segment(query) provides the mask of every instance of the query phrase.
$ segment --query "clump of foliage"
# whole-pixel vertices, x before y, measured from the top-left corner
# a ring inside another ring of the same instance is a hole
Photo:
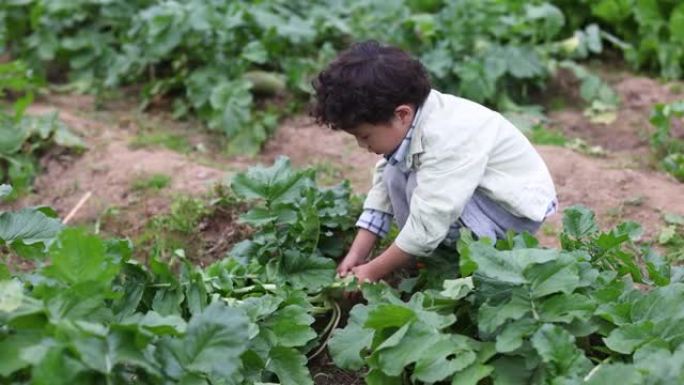
[[[553,3],[557,4],[569,18],[571,28],[585,25],[595,21],[603,29],[614,34],[618,39],[611,37],[611,41],[622,50],[626,59],[634,68],[657,72],[666,79],[680,79],[684,73],[684,4],[676,0],[561,0],[554,0]]]
[[[637,223],[626,222],[609,231],[598,230],[593,213],[582,207],[566,208],[560,250],[539,248],[536,238],[526,234],[509,237],[494,244],[486,239],[476,241],[464,230],[457,249],[425,259],[441,259],[459,267],[438,272],[440,276],[421,273],[418,281],[400,283],[398,290],[382,282],[361,286],[365,302],[352,308],[346,327],[336,328],[341,313],[336,303],[340,288],[355,288],[355,282],[335,280],[333,258],[341,255],[336,243],[350,231],[353,204],[344,185],[326,189],[316,187],[312,170],[292,170],[283,158],[270,167],[256,167],[233,178],[233,192],[253,204],[241,219],[255,228],[254,236],[234,248],[228,257],[203,268],[192,264],[180,249],[166,259],[153,255],[146,266],[132,258],[132,244],[125,240],[104,240],[81,229],[64,227],[42,208],[0,213],[0,238],[4,252],[34,259],[35,269],[19,273],[0,262],[0,380],[11,383],[92,384],[252,384],[313,385],[307,361],[321,351],[333,330],[328,346],[335,363],[342,368],[363,371],[367,384],[548,384],[670,384],[684,381],[683,315],[684,270],[665,263],[654,251],[637,244],[642,230]],[[313,326],[317,318],[328,323],[322,330]],[[2,185],[0,195],[6,196],[10,189]]]
[[[666,104],[656,104],[651,113],[650,122],[655,128],[650,139],[651,146],[663,169],[674,176],[678,180],[684,182],[684,140],[676,136],[673,130],[673,124],[678,119],[681,127],[684,116],[684,100]]]
[[[0,98],[10,97],[14,99],[11,113],[0,105],[0,182],[8,182],[14,186],[12,199],[29,190],[37,171],[37,156],[52,146],[57,145],[74,149],[84,149],[85,145],[80,139],[72,133],[64,123],[59,120],[56,112],[42,116],[25,116],[24,111],[33,100],[35,88],[40,84],[23,62],[14,61],[0,64]]]
[[[426,6],[421,1],[405,0],[389,2],[365,0],[346,3],[332,0],[294,1],[273,0],[244,2],[191,0],[187,1],[140,0],[121,2],[50,0],[4,1],[0,6],[0,51],[4,46],[12,55],[23,58],[35,70],[51,78],[70,82],[82,90],[100,93],[109,88],[127,84],[142,84],[143,107],[162,98],[170,98],[176,118],[195,113],[210,128],[226,134],[230,139],[230,152],[255,153],[275,128],[279,114],[272,108],[262,108],[286,92],[303,101],[309,95],[311,77],[352,41],[373,38],[403,47],[419,57],[425,64],[438,88],[504,109],[515,109],[517,104],[528,103],[530,94],[541,88],[562,62],[582,59],[602,51],[601,37],[597,26],[565,33],[566,15],[550,2],[523,3],[519,1],[471,0],[452,2],[435,1]],[[585,77],[580,80],[595,90],[598,78]],[[591,105],[601,95],[589,93]]]

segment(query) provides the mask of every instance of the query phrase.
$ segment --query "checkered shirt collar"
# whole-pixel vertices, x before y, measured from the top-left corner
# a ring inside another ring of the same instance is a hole
[[[391,153],[385,156],[385,157],[390,165],[394,166],[403,162],[404,162],[409,151],[410,145],[413,135],[415,127],[418,121],[418,118],[423,107],[419,107],[414,115],[413,119],[409,128],[405,136],[402,141],[396,149]]]

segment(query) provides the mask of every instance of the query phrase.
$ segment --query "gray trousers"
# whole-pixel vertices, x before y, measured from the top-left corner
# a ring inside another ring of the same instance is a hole
[[[460,228],[465,227],[469,229],[479,238],[488,237],[494,240],[504,238],[507,231],[535,233],[543,223],[526,218],[518,217],[510,213],[477,189],[474,194],[467,203],[459,220],[451,226],[445,240],[447,244],[457,240]],[[387,164],[383,173],[383,180],[386,185],[394,214],[395,219],[400,229],[404,226],[408,218],[410,210],[410,201],[416,186],[416,172],[405,173],[397,167]]]

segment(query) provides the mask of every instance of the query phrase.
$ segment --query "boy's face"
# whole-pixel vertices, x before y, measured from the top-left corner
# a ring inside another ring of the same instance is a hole
[[[356,127],[347,131],[355,137],[359,146],[373,153],[385,155],[389,154],[397,148],[405,136],[413,119],[414,113],[413,107],[406,105],[400,105],[395,110],[394,115],[389,122],[376,124],[363,123]]]

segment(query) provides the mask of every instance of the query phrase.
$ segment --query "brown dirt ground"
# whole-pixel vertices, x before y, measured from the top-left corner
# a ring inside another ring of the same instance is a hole
[[[308,117],[298,116],[286,120],[256,158],[224,156],[213,148],[209,155],[195,151],[183,154],[159,147],[134,148],[129,145],[150,120],[163,129],[181,133],[193,144],[213,144],[217,138],[201,133],[196,122],[188,123],[179,131],[179,124],[162,116],[134,115],[135,106],[125,102],[111,103],[104,112],[95,109],[92,97],[73,95],[49,95],[31,108],[31,113],[41,113],[56,108],[60,110],[60,117],[87,141],[89,148],[83,155],[61,155],[43,158],[43,173],[36,180],[35,193],[15,205],[48,204],[64,216],[87,191],[93,192],[92,197],[74,217],[74,223],[93,223],[107,208],[131,209],[141,223],[166,209],[176,193],[201,194],[208,191],[214,184],[225,181],[235,172],[256,163],[268,164],[280,155],[288,155],[296,166],[316,166],[321,183],[332,184],[344,178],[349,179],[355,191],[363,193],[370,183],[372,167],[377,157],[358,148],[353,138],[346,134],[317,126]],[[662,225],[661,215],[666,212],[684,214],[684,185],[663,173],[653,170],[648,141],[648,114],[653,103],[671,101],[683,96],[677,88],[651,79],[617,73],[608,77],[622,100],[617,119],[609,125],[593,124],[580,110],[570,107],[550,114],[551,124],[562,129],[569,137],[580,137],[609,151],[606,158],[589,157],[564,148],[537,146],[548,164],[557,186],[562,208],[579,203],[594,209],[601,223],[607,226],[629,219],[642,222],[648,235],[654,235]],[[157,173],[172,176],[170,188],[155,194],[142,194],[131,189],[134,180]],[[560,226],[560,215],[555,215],[540,235],[544,244],[551,245]]]

